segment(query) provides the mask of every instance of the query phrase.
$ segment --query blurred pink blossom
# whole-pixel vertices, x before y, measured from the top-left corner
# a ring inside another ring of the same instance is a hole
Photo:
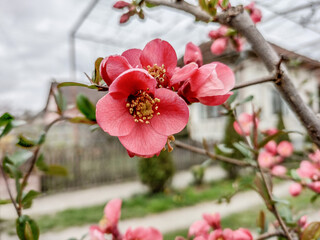
[[[279,143],[277,147],[277,152],[278,152],[280,156],[284,157],[288,157],[292,155],[293,151],[293,147],[292,143],[291,143],[287,141],[283,141]]]
[[[302,190],[302,185],[299,183],[292,183],[294,184],[290,185],[289,190],[290,194],[295,197],[296,196],[300,195],[300,194]]]

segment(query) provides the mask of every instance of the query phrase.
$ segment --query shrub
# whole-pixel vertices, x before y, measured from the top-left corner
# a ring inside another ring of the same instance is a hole
[[[166,151],[162,151],[159,156],[155,156],[151,158],[140,158],[138,164],[138,171],[140,179],[142,183],[148,186],[149,190],[153,193],[163,192],[173,176],[175,171],[172,157],[170,153]]]

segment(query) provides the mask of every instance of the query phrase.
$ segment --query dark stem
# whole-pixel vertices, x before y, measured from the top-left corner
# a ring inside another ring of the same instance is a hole
[[[274,232],[272,233],[266,233],[261,235],[257,238],[254,240],[262,240],[267,239],[272,237],[281,236],[286,236],[281,232]]]
[[[256,80],[246,82],[235,85],[235,87],[231,90],[235,90],[243,88],[250,86],[259,84],[267,82],[272,82],[276,80],[275,78],[271,76],[272,77],[267,77]]]

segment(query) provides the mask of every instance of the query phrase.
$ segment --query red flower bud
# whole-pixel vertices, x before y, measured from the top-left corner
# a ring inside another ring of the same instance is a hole
[[[121,9],[127,7],[131,6],[129,5],[131,4],[124,1],[117,1],[113,6],[113,8]]]
[[[120,17],[120,24],[122,24],[128,21],[131,15],[130,12],[128,12],[124,14]]]

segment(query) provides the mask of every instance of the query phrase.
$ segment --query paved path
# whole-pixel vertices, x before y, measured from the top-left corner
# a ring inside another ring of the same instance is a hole
[[[253,190],[236,195],[229,204],[217,204],[213,202],[208,202],[189,207],[169,211],[162,213],[141,218],[132,219],[121,221],[119,225],[121,231],[124,232],[129,226],[133,227],[142,226],[153,226],[160,230],[163,233],[173,231],[179,229],[187,228],[193,222],[200,219],[203,213],[208,212],[218,212],[224,217],[234,213],[250,209],[263,203],[261,199]],[[40,240],[65,240],[72,237],[77,237],[79,238],[83,235],[88,232],[89,225],[86,226],[70,228],[60,232],[42,234]],[[275,186],[274,191],[275,195],[279,197],[287,196],[290,183],[286,182],[285,183]],[[17,238],[6,237],[0,240],[13,240]]]

